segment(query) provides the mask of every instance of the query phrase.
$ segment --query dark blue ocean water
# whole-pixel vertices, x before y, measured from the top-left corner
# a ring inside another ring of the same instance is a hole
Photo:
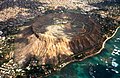
[[[114,37],[110,39],[105,43],[105,47],[100,54],[94,56],[86,59],[80,62],[77,62],[71,63],[64,67],[61,71],[57,72],[47,78],[120,78],[120,27]]]

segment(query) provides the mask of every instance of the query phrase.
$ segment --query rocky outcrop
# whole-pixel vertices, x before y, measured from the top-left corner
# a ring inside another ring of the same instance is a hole
[[[44,65],[45,64],[59,65],[59,64],[63,63],[68,62],[75,59],[74,55],[75,56],[81,55],[81,57],[84,57],[96,52],[101,48],[103,40],[101,32],[101,26],[94,22],[92,18],[86,15],[84,15],[77,13],[60,13],[56,14],[50,14],[37,17],[35,21],[32,25],[31,28],[27,28],[26,30],[20,32],[22,33],[20,34],[17,42],[21,40],[19,39],[23,39],[22,42],[20,42],[17,44],[18,48],[15,52],[15,61],[19,63],[19,64],[23,64],[27,62],[27,61],[31,56],[35,56],[39,59],[39,63]],[[28,43],[23,43],[26,42]]]

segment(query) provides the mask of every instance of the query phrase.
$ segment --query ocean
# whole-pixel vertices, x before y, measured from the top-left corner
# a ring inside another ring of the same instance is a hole
[[[105,46],[104,48],[101,52],[101,53],[96,55],[92,57],[90,57],[80,62],[73,62],[69,64],[63,68],[59,71],[49,76],[48,78],[120,78],[120,28],[119,28],[116,33],[111,39],[107,40],[104,46]]]

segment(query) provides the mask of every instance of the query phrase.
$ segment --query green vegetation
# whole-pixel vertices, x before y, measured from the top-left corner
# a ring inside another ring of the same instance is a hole
[[[0,22],[0,32],[1,30],[0,39],[0,65],[1,65],[5,62],[9,60],[11,57],[10,52],[14,50],[14,44],[15,34],[20,30],[16,27],[18,26],[16,26],[9,24],[9,21],[4,21],[6,22]]]
[[[3,69],[9,71],[13,71],[9,73],[9,74],[17,78],[24,77],[32,77],[36,78],[42,76],[42,77],[49,74],[53,71],[54,71],[53,66],[49,64],[45,65],[41,65],[39,64],[39,60],[38,60],[34,57],[30,59],[26,66],[23,68],[19,68],[19,66],[11,61],[12,57],[12,53],[11,53],[15,48],[14,46],[15,36],[19,31],[18,25],[17,27],[14,23],[15,22],[10,19],[11,20],[3,21],[5,22],[0,22],[0,66],[6,69]],[[114,5],[116,6],[106,6],[104,10],[106,9],[109,13],[107,17],[102,17],[99,13],[98,15],[98,10],[95,14],[95,12],[92,13],[91,11],[93,17],[95,17],[95,20],[102,25],[103,25],[103,29],[101,30],[105,33],[103,34],[109,33],[110,35],[114,33],[110,31],[113,30],[115,30],[116,26],[120,25],[120,21],[117,21],[111,18],[108,17],[110,17],[119,16],[120,14],[120,6],[118,5]],[[63,7],[59,7],[58,9],[54,10],[53,10],[49,8],[45,9],[45,13],[44,14],[52,13],[56,12],[54,13],[70,12],[78,12],[85,13],[84,11],[79,8],[76,10],[69,10]],[[82,57],[76,56],[74,57],[77,59],[81,58]],[[8,69],[7,65],[8,63],[11,67],[11,68],[9,67]],[[0,74],[2,77],[1,73],[0,71]],[[84,54],[81,55],[85,56]]]

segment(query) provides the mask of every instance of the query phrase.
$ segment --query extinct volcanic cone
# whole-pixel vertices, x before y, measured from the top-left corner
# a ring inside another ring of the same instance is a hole
[[[97,52],[102,46],[103,42],[105,39],[101,33],[103,32],[101,30],[102,26],[96,23],[90,16],[78,13],[51,13],[53,14],[42,15],[36,18],[31,26],[31,28],[28,28],[24,31],[20,31],[25,34],[20,35],[21,39],[28,43],[24,44],[23,43],[16,45],[19,46],[15,53],[15,61],[19,63],[19,64],[23,64],[27,62],[27,61],[31,56],[35,56],[39,59],[39,63],[43,65],[46,64],[59,65],[63,63],[69,62],[74,60],[78,60],[88,56],[92,54]]]

